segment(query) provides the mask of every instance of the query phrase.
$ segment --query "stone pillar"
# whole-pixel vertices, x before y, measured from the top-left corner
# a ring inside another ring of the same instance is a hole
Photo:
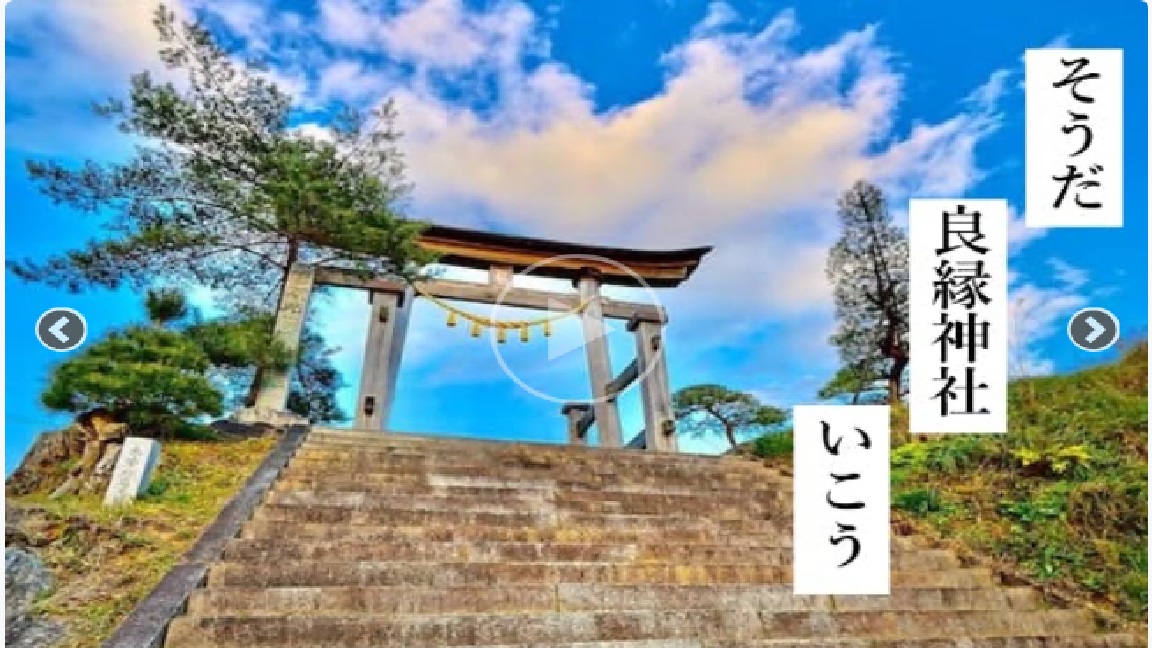
[[[567,403],[562,408],[562,414],[567,418],[568,442],[572,445],[587,445],[587,440],[585,436],[585,431],[580,429],[581,423],[589,409],[588,404],[578,403]]]
[[[606,447],[617,448],[621,447],[621,427],[615,395],[606,400],[608,384],[613,380],[609,350],[605,334],[600,298],[600,273],[587,268],[577,285],[582,300],[588,301],[582,316],[585,347],[592,393],[596,401],[593,405],[595,420],[600,436],[600,445]]]
[[[628,324],[628,330],[634,332],[637,348],[637,362],[645,424],[645,444],[647,450],[661,452],[677,452],[678,445],[675,433],[675,418],[671,398],[664,344],[663,327],[660,323],[633,319]]]
[[[104,506],[117,506],[131,503],[148,488],[153,471],[160,457],[160,444],[156,440],[139,437],[128,437],[124,441],[105,495]]]
[[[402,360],[403,348],[412,308],[413,296],[410,289],[402,292],[373,291],[370,295],[370,316],[355,421],[356,429],[384,430],[388,424],[389,416],[395,393],[395,388],[400,365]]]
[[[315,279],[315,269],[311,266],[300,264],[293,264],[288,274],[279,306],[274,327],[274,337],[289,348],[294,356],[298,351],[305,318],[308,312]],[[294,368],[290,365],[286,370],[265,372],[265,376],[256,400],[255,409],[259,411],[284,412],[286,408],[289,389],[289,378]]]

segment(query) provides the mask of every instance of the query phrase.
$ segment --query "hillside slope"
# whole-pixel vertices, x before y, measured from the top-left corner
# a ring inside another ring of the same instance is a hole
[[[1009,580],[1040,586],[1052,602],[1076,602],[1096,608],[1102,624],[1131,626],[1139,631],[1147,626],[1147,500],[1148,366],[1147,343],[1140,343],[1116,362],[1067,375],[1016,380],[1009,388],[1009,435],[959,435],[909,440],[906,411],[894,410],[892,466],[893,520],[899,531],[935,536],[940,544],[976,561],[979,554]],[[791,462],[791,439],[787,433],[756,440],[745,449],[781,467]]]
[[[149,489],[136,503],[125,509],[104,509],[100,495],[70,496],[51,501],[44,492],[8,497],[6,504],[6,549],[26,548],[36,554],[54,575],[55,587],[33,606],[33,611],[65,624],[70,634],[58,648],[93,648],[99,645],[158,582],[246,480],[275,444],[275,437],[247,439],[163,442],[161,459]]]

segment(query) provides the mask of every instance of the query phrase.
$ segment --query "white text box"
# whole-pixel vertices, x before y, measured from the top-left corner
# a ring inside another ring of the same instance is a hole
[[[796,595],[888,595],[890,591],[890,408],[886,405],[816,405],[794,407],[794,453],[793,588]]]
[[[1008,212],[1005,200],[912,199],[909,208],[910,353],[909,388],[910,432],[915,433],[1002,433],[1006,431],[1008,310],[1007,295],[1007,244]]]
[[[1033,228],[1066,227],[1121,227],[1123,223],[1123,57],[1121,49],[1027,49],[1025,56],[1025,224]]]

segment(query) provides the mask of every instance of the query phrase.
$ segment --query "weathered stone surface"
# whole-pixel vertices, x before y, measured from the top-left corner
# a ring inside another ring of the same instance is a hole
[[[71,454],[67,436],[65,431],[42,432],[33,443],[19,465],[6,482],[6,489],[10,494],[21,495],[54,486],[56,481],[62,478],[61,467]]]
[[[123,449],[123,444],[113,443],[105,446],[99,460],[93,468],[92,475],[82,487],[83,492],[98,492],[105,491],[110,486],[119,457]]]
[[[237,410],[232,416],[232,420],[236,423],[246,425],[262,425],[280,428],[308,424],[308,420],[295,413],[267,407],[250,407]]]
[[[557,585],[520,585],[513,587],[467,586],[443,587],[298,587],[268,588],[237,586],[207,589],[197,592],[188,606],[190,616],[258,616],[315,614],[342,616],[353,614],[443,614],[542,611],[592,611],[604,609],[662,609],[743,608],[782,611],[827,610],[982,610],[1035,609],[1038,594],[1029,588],[896,588],[890,597],[853,597],[793,596],[791,585],[619,585],[566,583]]]
[[[152,473],[160,458],[160,444],[156,440],[139,437],[130,437],[125,440],[117,458],[104,500],[105,506],[118,506],[130,503],[146,490],[150,482]]]
[[[25,549],[11,549],[5,548],[5,615],[7,621],[24,612],[44,593],[51,590],[54,580],[50,572],[35,554]]]
[[[24,648],[47,648],[58,644],[67,635],[63,624],[32,614],[29,608],[43,595],[52,589],[54,581],[50,572],[33,552],[24,549],[5,548],[5,646]]]
[[[752,640],[774,636],[804,639],[834,637],[885,636],[904,638],[963,636],[976,637],[1066,635],[1084,631],[1086,620],[1082,615],[1065,611],[1041,612],[1012,616],[987,611],[815,612],[789,612],[771,613],[747,609],[711,609],[703,610],[657,610],[436,616],[188,617],[173,621],[168,640],[174,645],[248,646],[323,645],[339,636],[339,646],[365,648],[396,645],[409,647],[474,646],[526,643],[550,645],[556,642],[695,638],[704,640],[733,638]]]
[[[1135,637],[1094,635],[1090,618],[1077,611],[1045,609],[1035,590],[1001,586],[990,569],[967,567],[952,552],[924,547],[912,538],[892,537],[892,596],[793,596],[791,589],[792,535],[790,478],[756,463],[739,460],[597,449],[416,438],[402,435],[314,430],[251,519],[209,570],[206,587],[192,596],[185,616],[171,623],[166,645],[183,648],[293,645],[297,648],[480,646],[488,648],[865,648],[1116,648],[1142,645]]]

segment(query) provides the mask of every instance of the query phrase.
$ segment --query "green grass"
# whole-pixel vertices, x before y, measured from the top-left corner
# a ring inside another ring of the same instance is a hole
[[[1002,568],[1063,598],[1078,600],[1134,623],[1147,619],[1147,429],[1147,344],[1141,342],[1114,363],[1067,375],[1026,379],[1014,382],[1009,389],[1009,432],[1005,435],[943,435],[912,440],[907,433],[907,412],[902,408],[893,409],[893,449],[891,455],[892,503],[895,518],[959,548],[990,558]],[[749,450],[778,464],[792,460],[782,441],[765,437],[750,444]]]
[[[63,648],[94,648],[101,643],[177,561],[270,451],[276,439],[267,438],[236,441],[164,441],[161,462],[146,493],[134,503],[124,508],[103,508],[100,495],[87,495],[50,500],[42,493],[8,498],[9,505],[26,511],[21,525],[38,545],[35,551],[53,572],[57,586],[35,605],[36,609],[67,624],[71,633]]]

